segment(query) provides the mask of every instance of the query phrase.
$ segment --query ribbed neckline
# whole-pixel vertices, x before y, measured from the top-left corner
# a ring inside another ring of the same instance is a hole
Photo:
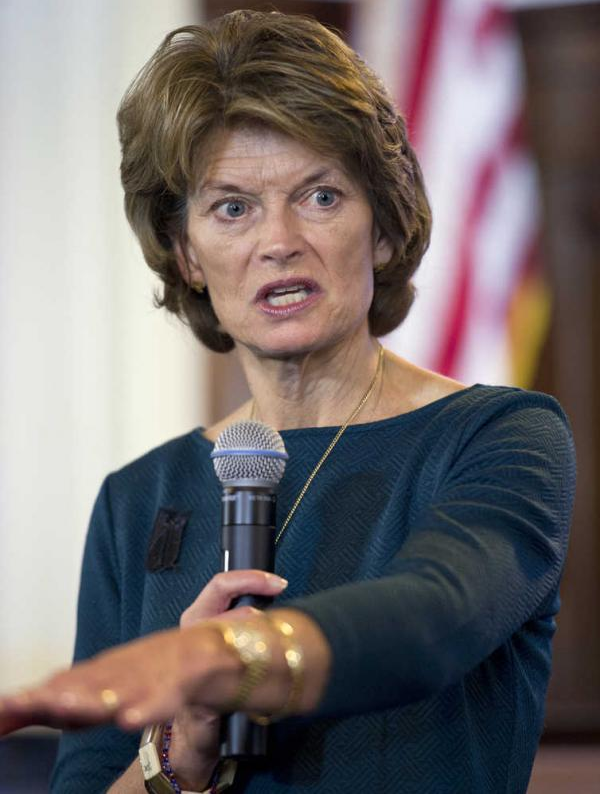
[[[477,389],[485,387],[484,384],[476,383],[468,387],[440,398],[413,410],[380,420],[349,425],[343,435],[350,435],[387,429],[391,426],[407,422],[418,416],[425,414]],[[312,427],[279,430],[282,438],[292,438],[300,436],[308,436],[329,435],[337,430],[340,426],[324,426],[320,427]],[[215,443],[203,436],[205,427],[201,426],[193,431],[193,436],[202,443],[213,447]]]

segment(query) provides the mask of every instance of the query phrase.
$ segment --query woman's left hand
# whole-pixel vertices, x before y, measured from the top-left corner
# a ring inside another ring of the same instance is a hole
[[[72,728],[109,722],[114,722],[125,730],[139,729],[148,723],[168,721],[184,704],[197,702],[216,710],[234,692],[241,673],[241,665],[232,652],[228,650],[218,632],[207,623],[186,629],[163,631],[105,652],[66,671],[58,673],[39,686],[5,698],[0,703],[0,732],[5,733],[21,726],[36,723],[62,728]]]
[[[220,632],[209,621],[187,628],[163,631],[115,648],[57,674],[39,686],[2,699],[0,703],[0,735],[27,725],[39,724],[62,728],[75,728],[113,722],[126,731],[136,731],[151,723],[165,723],[183,708],[201,708],[221,712],[237,695],[244,668],[239,658],[224,642]],[[298,640],[305,650],[305,687],[300,711],[310,711],[318,702],[327,678],[330,662],[329,646],[317,625],[308,616],[293,610],[276,610],[277,614],[294,624]],[[288,670],[275,633],[268,640],[280,649],[273,659],[269,677],[254,689],[247,703],[248,711],[267,713],[277,711],[285,701],[289,690]],[[264,630],[262,619],[256,618],[259,629]]]

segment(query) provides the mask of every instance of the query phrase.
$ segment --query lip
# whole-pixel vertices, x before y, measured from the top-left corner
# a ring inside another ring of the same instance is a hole
[[[265,285],[258,290],[255,298],[255,302],[258,303],[265,300],[270,292],[276,289],[286,288],[301,284],[306,286],[312,292],[310,293],[320,292],[320,286],[313,279],[309,279],[301,276],[297,276],[271,282]]]
[[[256,295],[255,301],[263,312],[273,317],[285,317],[305,309],[310,306],[318,300],[322,293],[320,286],[313,279],[309,279],[301,276],[297,276],[271,282],[260,288]],[[306,286],[310,291],[308,295],[304,300],[291,304],[279,307],[272,306],[267,302],[267,297],[273,289],[291,287],[299,284]]]

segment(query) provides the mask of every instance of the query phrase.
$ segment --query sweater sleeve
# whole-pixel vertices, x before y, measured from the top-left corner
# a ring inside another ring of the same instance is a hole
[[[315,714],[322,717],[340,716],[407,704],[422,699],[457,682],[532,619],[544,616],[556,594],[565,558],[575,474],[573,443],[567,420],[556,401],[546,398],[542,406],[526,399],[508,411],[500,411],[463,437],[451,464],[412,524],[406,541],[390,561],[383,578],[344,585],[289,603],[318,622],[332,648],[332,671],[324,697]]]
[[[78,605],[77,628],[74,662],[86,659],[123,641],[122,635],[120,578],[110,503],[110,477],[104,481],[94,507],[84,552]],[[129,765],[137,753],[139,736],[122,732],[114,727],[103,726],[90,729],[71,732],[63,732],[51,782],[51,792],[68,793],[92,793],[105,792],[112,783]]]

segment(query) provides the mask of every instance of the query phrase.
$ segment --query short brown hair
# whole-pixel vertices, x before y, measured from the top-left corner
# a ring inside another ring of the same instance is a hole
[[[127,218],[139,239],[147,262],[163,281],[163,292],[155,301],[188,322],[197,337],[214,351],[227,352],[235,345],[231,337],[220,330],[208,293],[196,294],[179,274],[173,240],[184,240],[188,197],[194,190],[203,167],[202,152],[218,131],[246,123],[262,123],[291,136],[314,150],[340,160],[365,189],[379,229],[390,241],[395,249],[389,264],[375,275],[374,297],[369,312],[370,332],[378,337],[391,331],[405,319],[415,296],[411,280],[429,243],[431,216],[419,165],[407,139],[406,126],[380,79],[340,37],[310,17],[236,10],[203,26],[186,26],[170,33],[130,86],[121,103],[117,117],[122,153],[121,173]]]

